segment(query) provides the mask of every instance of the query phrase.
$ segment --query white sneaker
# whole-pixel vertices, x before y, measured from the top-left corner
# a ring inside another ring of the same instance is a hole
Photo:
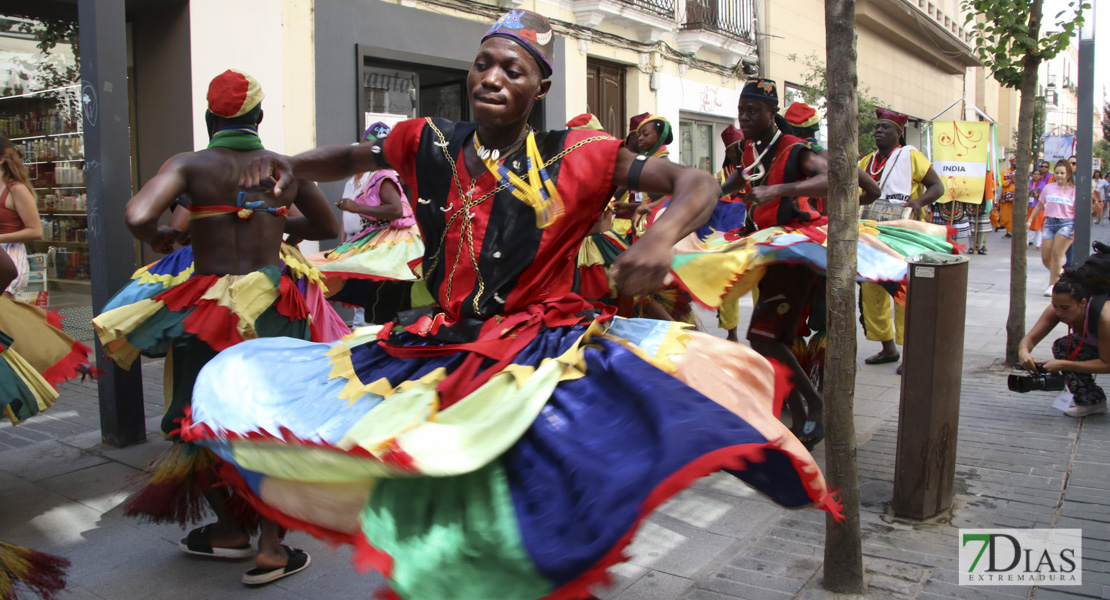
[[[1053,287],[1054,286],[1050,285],[1049,286],[1045,288],[1043,296],[1047,297],[1051,297],[1053,292]]]
[[[1065,414],[1072,417],[1081,417],[1096,414],[1107,413],[1107,403],[1105,401],[1099,403],[1085,406],[1074,405],[1063,412]]]

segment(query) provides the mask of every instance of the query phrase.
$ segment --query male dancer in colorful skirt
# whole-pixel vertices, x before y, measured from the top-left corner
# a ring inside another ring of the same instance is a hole
[[[211,139],[207,150],[174,155],[126,206],[127,225],[139,241],[160,247],[180,236],[179,230],[158,226],[158,219],[181,194],[189,194],[190,233],[196,270],[192,276],[152,297],[139,299],[100,314],[93,321],[106,353],[126,369],[140,355],[163,356],[172,351],[173,394],[162,421],[162,431],[174,441],[173,447],[150,468],[151,482],[127,503],[126,514],[162,521],[186,522],[200,517],[202,495],[217,515],[217,522],[192,531],[179,545],[186,553],[217,558],[239,558],[251,556],[250,534],[237,520],[225,488],[215,487],[214,465],[218,460],[210,452],[180,441],[180,421],[189,414],[197,373],[220,351],[246,339],[270,336],[310,339],[309,315],[304,298],[289,275],[283,273],[279,249],[284,231],[304,239],[328,239],[338,236],[338,224],[327,201],[314,184],[297,180],[275,197],[239,189],[239,175],[253,159],[272,154],[264,149],[256,131],[263,116],[260,84],[245,73],[229,69],[211,81],[205,117]],[[306,553],[281,545],[278,525],[263,519],[255,565],[242,579],[247,584],[266,583],[304,569],[310,560]],[[304,217],[287,218],[290,205],[296,205]]]
[[[751,233],[774,226],[816,224],[825,220],[813,199],[827,195],[827,162],[803,140],[787,133],[791,127],[779,113],[777,89],[774,81],[760,78],[749,80],[742,90],[738,106],[738,121],[744,136],[741,166],[722,187],[723,194],[744,191],[748,205],[746,232]],[[803,265],[775,264],[768,266],[759,283],[759,295],[746,337],[756,351],[789,367],[793,374],[794,387],[805,399],[808,409],[804,415],[792,414],[795,423],[802,422],[800,441],[810,447],[823,439],[823,400],[792,351],[805,309],[823,290],[824,278]]]
[[[426,118],[399,123],[381,144],[324,147],[290,159],[265,159],[251,168],[244,186],[260,185],[276,173],[279,194],[295,176],[333,180],[387,166],[396,170],[417,200],[413,205],[425,242],[423,273],[438,306],[404,315],[385,327],[361,329],[333,346],[285,339],[259,339],[230,348],[206,366],[197,383],[197,401],[183,434],[231,461],[228,474],[261,510],[281,522],[354,547],[355,566],[383,571],[397,596],[409,600],[531,600],[547,597],[583,599],[616,560],[644,517],[662,502],[704,475],[724,467],[782,505],[836,507],[812,458],[776,417],[774,398],[788,390],[770,362],[748,348],[668,322],[614,318],[571,292],[578,248],[602,215],[617,186],[672,197],[669,209],[615,262],[613,276],[622,294],[643,295],[660,289],[672,267],[672,248],[707,219],[721,193],[711,174],[656,158],[638,158],[613,137],[586,130],[534,132],[527,126],[530,109],[550,90],[555,32],[544,17],[526,10],[511,10],[482,39],[466,81],[475,123]]]
[[[878,107],[876,114],[878,119],[874,132],[877,151],[862,158],[858,164],[873,180],[879,183],[881,194],[879,200],[898,210],[909,208],[915,216],[922,208],[930,206],[945,193],[944,185],[925,156],[912,146],[905,144],[904,129],[908,121],[908,116]],[[893,322],[891,315],[891,295],[878,284],[861,283],[860,302],[863,326],[868,340],[882,342],[881,352],[864,359],[865,364],[873,365],[897,362],[901,357],[898,346],[903,344],[905,311],[901,304],[895,304]],[[887,220],[900,220],[902,215],[891,215]],[[901,373],[903,367],[899,366],[896,372]]]

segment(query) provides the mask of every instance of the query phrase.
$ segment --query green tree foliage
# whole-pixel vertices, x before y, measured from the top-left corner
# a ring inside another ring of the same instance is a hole
[[[1014,228],[1011,246],[1011,271],[1009,309],[1007,324],[1006,362],[1012,365],[1018,363],[1018,345],[1025,333],[1027,263],[1025,239],[1031,160],[1043,134],[1043,125],[1036,127],[1035,113],[1040,102],[1036,102],[1037,88],[1037,72],[1042,61],[1051,59],[1067,48],[1083,21],[1083,11],[1090,9],[1091,3],[1081,0],[1069,0],[1066,8],[1054,17],[1054,30],[1044,34],[1042,9],[1044,0],[962,0],[962,6],[975,32],[976,55],[1002,86],[1020,90],[1021,96],[1019,109],[1014,209]]]
[[[824,110],[828,87],[826,65],[817,55],[809,54],[803,59],[799,59],[796,54],[791,54],[786,58],[793,62],[800,62],[807,68],[803,75],[802,95],[806,103]],[[876,147],[872,134],[877,120],[875,109],[879,107],[888,108],[886,104],[870,94],[870,88],[861,86],[858,92],[858,150],[860,158],[875,151]]]
[[[1094,143],[1093,154],[1101,159],[1103,172],[1105,174],[1107,169],[1110,169],[1110,142],[1106,139],[1100,139]]]
[[[998,82],[1007,88],[1020,89],[1022,73],[1028,57],[1034,57],[1041,61],[1048,60],[1065,50],[1083,23],[1083,11],[1091,8],[1091,2],[1070,0],[1066,8],[1055,16],[1055,31],[1043,33],[1036,37],[1030,36],[1029,19],[1032,3],[1024,0],[963,0],[962,6],[968,13],[966,22],[974,22],[977,54]]]

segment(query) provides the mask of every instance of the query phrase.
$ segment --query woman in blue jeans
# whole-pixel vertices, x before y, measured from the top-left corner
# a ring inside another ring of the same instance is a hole
[[[1053,286],[1059,278],[1065,262],[1065,255],[1074,238],[1075,208],[1076,189],[1072,169],[1067,160],[1061,160],[1056,163],[1054,171],[1054,180],[1044,187],[1034,209],[1027,219],[1031,223],[1041,209],[1045,211],[1044,236],[1041,251],[1043,264],[1049,271],[1049,280],[1044,292],[1044,296],[1051,296]]]

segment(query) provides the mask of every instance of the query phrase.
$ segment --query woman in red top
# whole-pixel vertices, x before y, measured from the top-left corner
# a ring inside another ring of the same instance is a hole
[[[42,228],[36,204],[36,199],[20,151],[6,138],[0,135],[0,180],[3,184],[3,188],[0,192],[0,245],[10,256],[18,269],[19,275],[6,289],[14,295],[23,292],[27,285],[29,269],[24,242],[42,239]]]

